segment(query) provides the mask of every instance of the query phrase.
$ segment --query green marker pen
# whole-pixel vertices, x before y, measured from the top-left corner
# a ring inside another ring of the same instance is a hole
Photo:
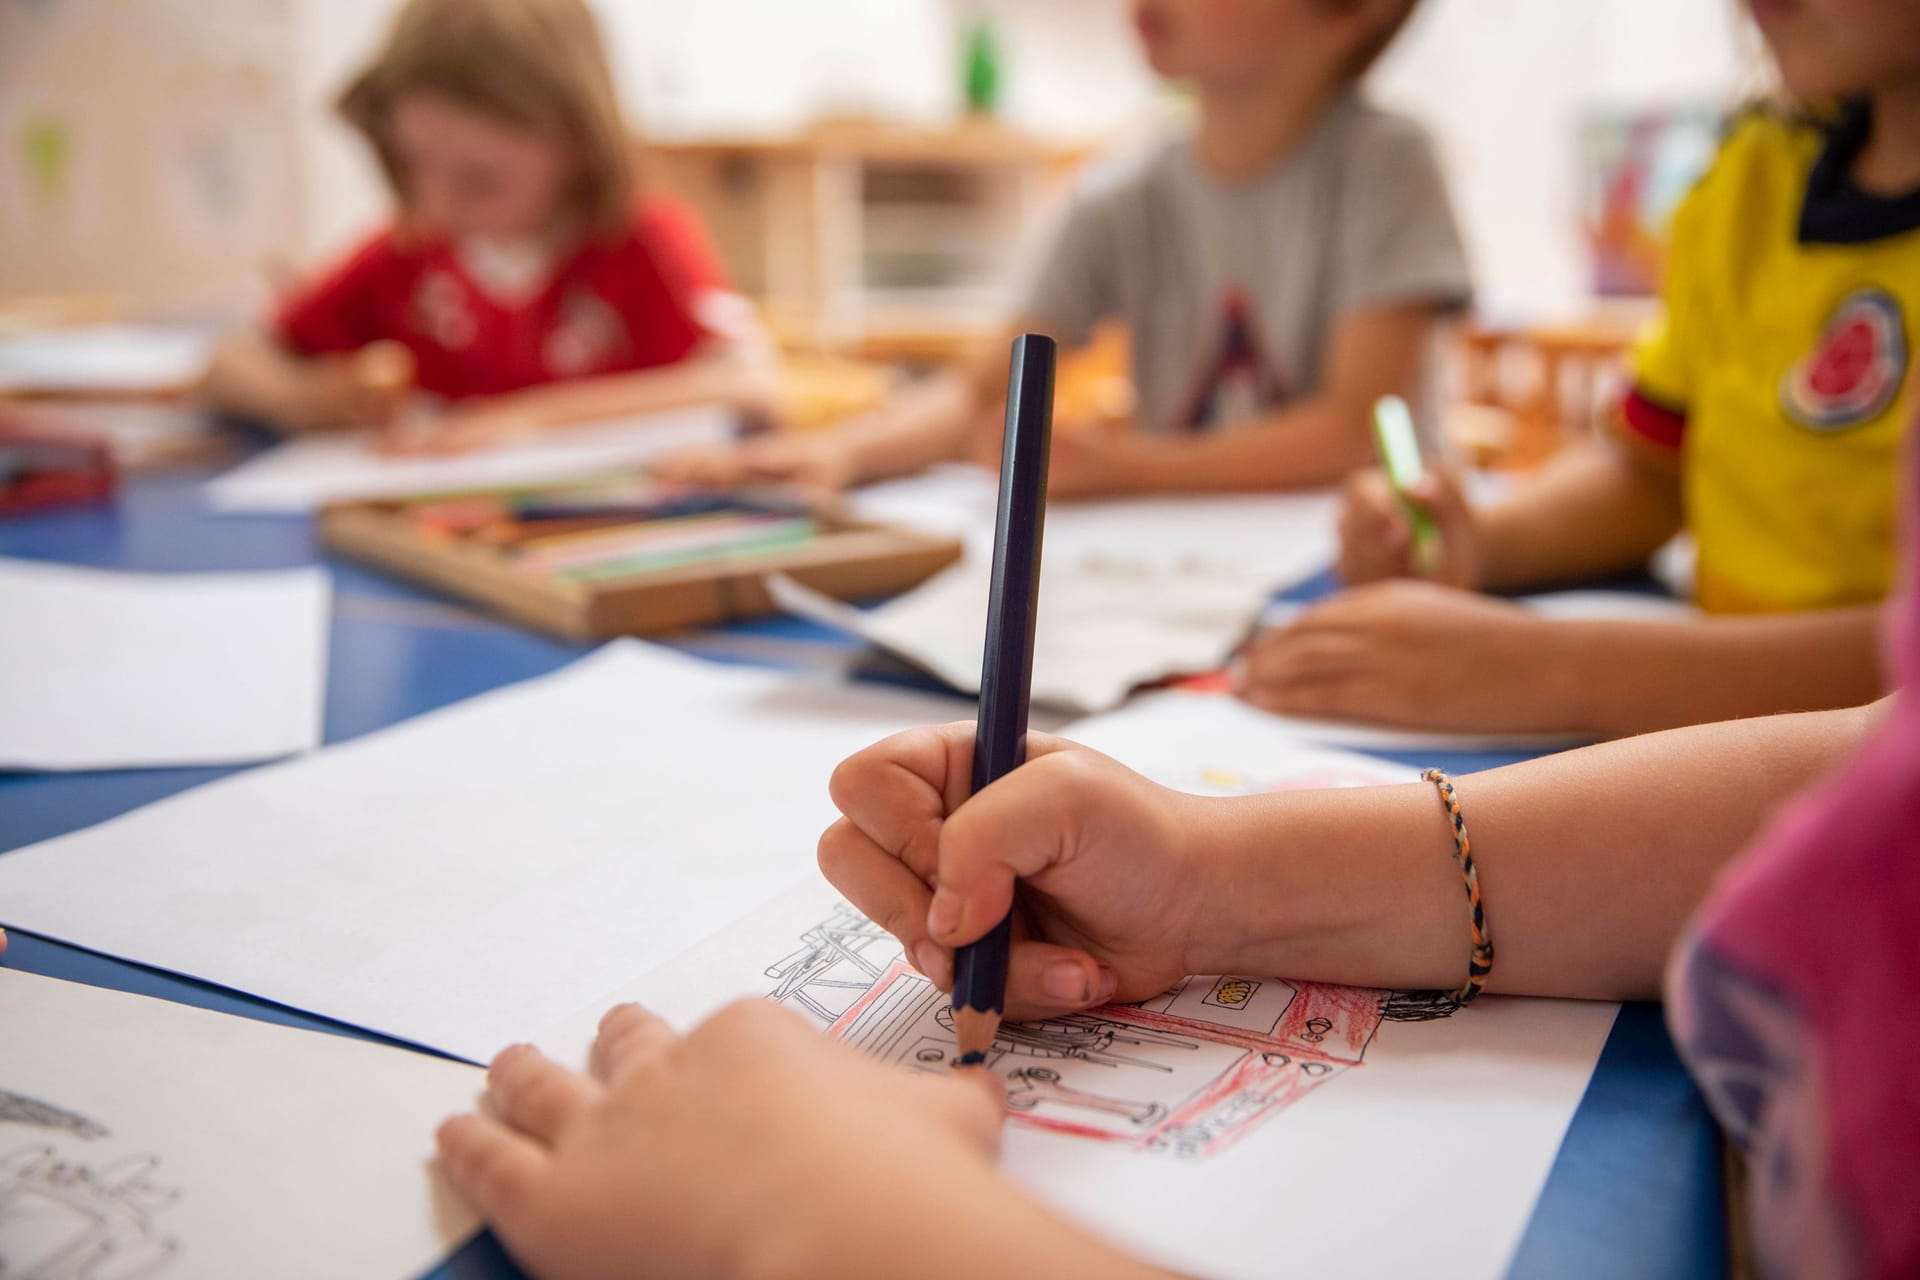
[[[1373,423],[1376,449],[1393,488],[1412,525],[1414,569],[1423,577],[1430,576],[1437,568],[1440,549],[1439,531],[1429,513],[1408,496],[1408,491],[1417,484],[1424,471],[1418,438],[1408,406],[1400,397],[1390,395],[1376,401]]]

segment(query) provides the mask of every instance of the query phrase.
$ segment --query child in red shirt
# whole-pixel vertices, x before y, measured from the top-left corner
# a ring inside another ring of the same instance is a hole
[[[633,157],[596,25],[582,0],[411,0],[401,11],[382,51],[342,94],[339,111],[370,141],[394,192],[399,215],[336,265],[285,296],[266,334],[237,335],[224,344],[209,373],[206,391],[218,407],[292,430],[389,424],[409,389],[441,397],[449,409],[418,444],[458,447],[522,428],[711,401],[758,402],[765,394],[765,369],[751,314],[734,295],[696,217],[664,196],[636,196]]]

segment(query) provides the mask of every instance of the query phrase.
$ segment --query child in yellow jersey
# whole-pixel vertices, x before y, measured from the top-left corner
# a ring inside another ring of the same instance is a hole
[[[1871,117],[1865,103],[1853,103],[1825,128],[1763,114],[1740,121],[1710,173],[1676,216],[1665,319],[1636,352],[1634,387],[1624,402],[1620,425],[1634,440],[1678,461],[1687,521],[1699,544],[1697,600],[1708,611],[1745,613],[1877,602],[1888,589],[1892,546],[1893,460],[1910,408],[1908,315],[1920,315],[1920,196],[1874,198],[1849,181],[1849,169],[1871,134]]]
[[[1342,577],[1357,587],[1254,641],[1240,677],[1243,696],[1272,711],[1457,729],[1575,731],[1604,737],[1724,718],[1865,703],[1879,688],[1872,606],[1889,590],[1896,448],[1914,412],[1910,327],[1920,310],[1920,7],[1902,0],[1749,0],[1788,88],[1801,102],[1833,104],[1799,114],[1755,110],[1737,121],[1710,170],[1676,213],[1663,319],[1641,344],[1614,436],[1574,449],[1498,503],[1470,507],[1449,475],[1432,475],[1415,494],[1442,528],[1443,553],[1430,582],[1381,581],[1413,575],[1409,522],[1378,472],[1353,478],[1342,517]],[[1509,591],[1633,569],[1683,527],[1698,543],[1697,601],[1710,616],[1697,622],[1551,620],[1471,591]]]

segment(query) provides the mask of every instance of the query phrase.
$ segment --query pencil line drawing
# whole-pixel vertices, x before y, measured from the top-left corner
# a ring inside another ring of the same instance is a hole
[[[60,1158],[50,1144],[22,1146],[0,1156],[0,1275],[10,1280],[139,1280],[159,1274],[178,1258],[181,1246],[154,1219],[178,1201],[179,1192],[156,1180],[161,1158],[146,1154],[127,1155],[100,1166]]]
[[[67,1132],[81,1138],[92,1139],[106,1137],[109,1131],[103,1126],[79,1114],[27,1096],[0,1089],[0,1124],[9,1123],[33,1126]]]
[[[1223,1151],[1317,1086],[1363,1064],[1365,1052],[1381,1022],[1445,1016],[1419,993],[1399,993],[1245,975],[1190,976],[1151,1000],[1001,1027],[986,1064],[1003,1079],[1015,1123],[1177,1158],[1201,1158]],[[894,939],[844,903],[801,934],[799,947],[764,969],[775,984],[768,998],[796,1007],[837,1037],[877,1060],[931,1073],[951,1070],[957,1053],[948,998],[905,962]]]
[[[830,916],[801,935],[801,947],[764,970],[767,976],[780,982],[769,998],[797,1004],[818,1020],[832,1023],[851,1002],[877,981],[898,949],[892,936],[845,903],[838,905]],[[884,958],[874,959],[875,950]]]

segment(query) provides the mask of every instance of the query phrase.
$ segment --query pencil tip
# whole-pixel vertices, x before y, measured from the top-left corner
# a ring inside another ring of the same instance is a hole
[[[954,1022],[957,1056],[956,1061],[959,1066],[984,1066],[995,1046],[995,1037],[1001,1021],[1000,1013],[961,1008],[954,1011]]]

